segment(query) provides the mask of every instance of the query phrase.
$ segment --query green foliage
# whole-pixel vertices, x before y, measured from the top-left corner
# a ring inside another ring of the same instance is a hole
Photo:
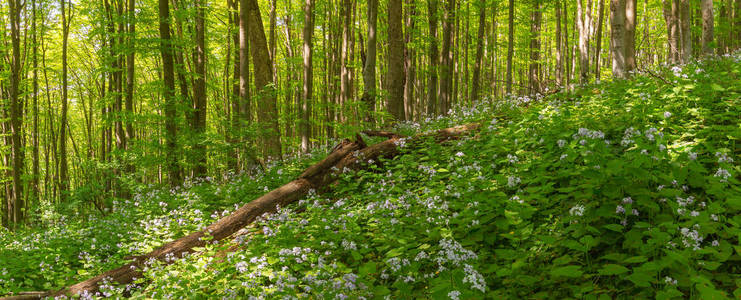
[[[416,143],[400,142],[403,154],[392,160],[366,161],[368,169],[344,175],[330,192],[311,195],[273,215],[266,215],[234,239],[210,245],[170,265],[150,263],[133,287],[106,286],[102,295],[126,295],[136,298],[184,297],[189,298],[243,298],[247,296],[317,298],[479,299],[566,298],[605,299],[623,298],[694,299],[729,299],[741,296],[741,194],[738,140],[741,136],[741,63],[737,55],[655,72],[673,84],[667,86],[653,77],[638,75],[632,80],[597,85],[541,98],[510,98],[459,109],[449,117],[398,125],[398,132],[415,133],[472,121],[484,124],[481,133],[442,145],[429,140]],[[260,178],[241,177],[228,184],[200,183],[173,190],[141,189],[133,202],[115,204],[112,214],[86,223],[75,221],[51,226],[47,232],[2,233],[0,292],[27,290],[62,286],[124,262],[124,255],[139,254],[213,221],[223,209],[253,198],[295,176],[308,162],[273,167]]]

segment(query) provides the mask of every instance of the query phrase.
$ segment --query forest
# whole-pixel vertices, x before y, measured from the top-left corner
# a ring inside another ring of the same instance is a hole
[[[0,3],[0,264],[0,299],[84,298],[195,299],[592,299],[741,299],[741,10],[741,0],[225,0],[10,0]]]

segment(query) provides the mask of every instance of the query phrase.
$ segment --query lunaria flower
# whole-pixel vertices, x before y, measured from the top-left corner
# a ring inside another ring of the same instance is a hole
[[[583,216],[583,215],[585,208],[583,205],[576,205],[569,210],[570,215],[575,216]]]

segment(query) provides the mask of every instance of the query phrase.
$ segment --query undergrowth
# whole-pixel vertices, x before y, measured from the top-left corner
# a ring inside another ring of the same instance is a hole
[[[125,287],[107,283],[98,296],[146,298],[290,298],[353,299],[399,298],[468,299],[574,298],[595,299],[636,298],[681,299],[741,298],[741,186],[739,182],[741,151],[741,62],[736,55],[676,67],[655,69],[652,76],[637,74],[634,79],[587,86],[541,98],[516,98],[481,102],[455,111],[448,117],[398,125],[397,132],[412,134],[474,121],[483,124],[481,131],[460,140],[439,144],[433,141],[401,142],[402,154],[391,160],[367,161],[367,170],[344,174],[331,191],[313,194],[243,230],[237,239],[214,243],[167,265],[152,261],[144,268],[144,277]],[[0,293],[59,288],[125,262],[127,256],[145,253],[157,246],[206,225],[249,200],[296,177],[301,170],[324,155],[285,162],[256,177],[236,176],[224,183],[198,182],[173,191],[144,187],[134,199],[117,203],[108,216],[50,216],[43,231],[0,232]]]

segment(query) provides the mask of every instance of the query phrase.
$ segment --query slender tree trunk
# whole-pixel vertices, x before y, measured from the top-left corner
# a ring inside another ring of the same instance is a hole
[[[613,75],[617,78],[625,78],[625,49],[624,45],[625,39],[625,0],[611,0],[610,11],[611,9],[611,40],[610,47],[612,58],[612,69]]]
[[[567,87],[570,83],[572,74],[571,69],[573,65],[570,56],[573,58],[569,42],[569,36],[568,7],[568,3],[566,0],[563,4],[563,9],[562,13],[563,17],[563,27],[564,35],[563,33],[564,43],[563,51],[564,63],[564,81]]]
[[[588,82],[589,64],[588,43],[589,45],[589,26],[585,20],[585,12],[582,4],[583,0],[577,0],[577,21],[576,19],[578,33],[579,37],[579,58],[580,78],[580,82],[583,84]]]
[[[344,107],[345,102],[350,101],[352,88],[351,85],[349,65],[352,62],[349,60],[350,50],[351,29],[352,1],[350,0],[343,0],[341,8],[342,13],[342,45],[340,61],[341,70],[340,83],[340,98],[339,102],[340,108]]]
[[[415,51],[413,47],[404,47],[405,53],[405,63],[404,61],[405,73],[404,102],[405,120],[414,120],[414,79],[416,75],[415,55]],[[406,28],[405,33],[406,35],[405,40],[405,44],[409,44],[413,42],[415,29],[416,7],[414,0],[408,0],[407,5],[407,16],[405,28]]]
[[[562,24],[561,19],[562,17],[560,0],[556,0],[555,7],[555,19],[556,23],[555,34],[556,61],[555,72],[555,81],[558,90],[562,86],[565,81],[564,78],[563,62],[564,62],[562,43]]]
[[[389,99],[387,104],[389,112],[395,121],[404,121],[405,117],[403,101],[404,97],[405,74],[404,69],[404,41],[402,27],[402,0],[389,0],[388,5],[388,10],[389,14],[388,19],[389,42],[388,51],[389,62],[388,70]]]
[[[515,4],[514,0],[509,0],[509,6],[508,29],[508,46],[507,57],[506,80],[506,93],[511,96],[512,90],[512,67],[513,67],[512,63],[514,51],[514,4]]]
[[[40,196],[39,179],[40,181],[39,168],[39,129],[38,116],[39,112],[38,99],[39,88],[38,79],[38,45],[36,21],[37,17],[36,15],[37,11],[36,0],[32,0],[32,21],[33,47],[32,45],[33,53],[32,55],[33,59],[33,127],[32,157],[33,161],[32,172],[32,187],[34,194],[33,202],[31,205],[38,203]]]
[[[63,203],[66,199],[69,188],[68,169],[66,144],[67,134],[67,112],[68,108],[67,97],[68,88],[67,77],[67,50],[69,30],[69,23],[67,10],[65,8],[66,0],[60,0],[60,9],[62,21],[62,86],[61,113],[59,137],[59,152],[60,158],[59,177],[60,193]]]
[[[195,158],[194,177],[199,178],[207,175],[207,152],[203,143],[206,126],[206,111],[207,107],[206,82],[206,58],[205,27],[206,11],[204,0],[196,0],[195,31],[195,46],[193,55],[196,77],[194,81],[193,88],[194,101],[193,112],[194,119],[193,128],[198,140],[194,146]]]
[[[172,40],[170,34],[170,25],[171,21],[169,13],[169,7],[168,0],[159,0],[159,19],[160,49],[163,66],[162,76],[164,84],[163,94],[165,103],[164,107],[166,134],[165,132],[166,154],[166,160],[165,164],[171,186],[178,186],[181,182],[180,169],[178,164],[177,147],[177,101],[174,94],[175,88],[175,82]]]
[[[713,7],[713,0],[701,0],[702,22],[702,43],[703,55],[713,55],[714,24]]]
[[[439,60],[437,32],[438,23],[437,19],[438,5],[438,0],[428,0],[428,6],[429,40],[429,54],[430,52],[429,61],[429,70],[428,93],[427,114],[431,116],[436,114],[437,110],[437,102],[438,100],[437,95],[438,83],[437,68]]]
[[[454,66],[452,45],[453,39],[453,28],[455,20],[455,16],[454,12],[455,8],[455,0],[446,0],[446,6],[444,11],[443,28],[443,37],[441,67],[440,78],[441,76],[439,102],[439,113],[443,114],[447,114],[451,104],[453,88],[453,68]]]
[[[540,35],[542,15],[540,8],[540,0],[535,0],[533,3],[533,10],[531,14],[530,61],[529,70],[529,85],[530,89],[529,93],[532,94],[540,93],[541,89],[540,84]]]
[[[239,89],[240,109],[241,119],[246,123],[251,124],[252,118],[252,113],[250,97],[249,83],[250,79],[249,74],[249,59],[250,51],[249,46],[250,42],[249,39],[250,29],[248,25],[248,17],[249,13],[248,8],[248,0],[239,0],[239,71],[240,75],[239,84]]]
[[[129,47],[127,57],[127,67],[126,90],[125,109],[127,114],[126,119],[126,139],[130,141],[134,138],[135,135],[133,127],[133,99],[135,80],[135,59],[136,35],[135,26],[136,22],[135,15],[135,0],[128,0],[128,12],[127,10],[129,25],[128,23]]]
[[[625,60],[625,68],[626,76],[630,76],[631,72],[636,69],[635,45],[636,17],[636,0],[624,0],[625,9],[624,18],[624,28],[625,42],[624,46]]]
[[[367,15],[368,21],[368,39],[365,64],[363,70],[363,78],[364,92],[362,97],[362,101],[365,105],[368,112],[365,117],[365,120],[369,122],[373,122],[373,114],[375,110],[376,96],[376,89],[375,85],[376,77],[376,70],[377,28],[377,18],[378,0],[368,0],[368,11]]]
[[[314,4],[313,0],[305,0],[304,9],[304,22],[303,37],[304,41],[303,52],[303,71],[304,77],[302,102],[300,107],[301,113],[301,119],[299,129],[301,137],[301,152],[308,153],[310,145],[311,129],[310,117],[312,112],[313,92],[313,47],[312,43],[314,28]]]
[[[277,8],[277,0],[270,0],[270,7],[269,16],[270,20],[269,29],[269,54],[272,61],[272,69],[274,77],[273,80],[275,85],[278,86],[277,75],[277,64],[275,61],[275,57],[277,49],[276,32],[277,16],[276,12]]]
[[[595,72],[595,76],[596,80],[600,80],[601,66],[602,39],[603,26],[604,20],[604,0],[599,0],[598,16],[597,27],[596,39],[595,48],[596,46],[595,55],[594,66]],[[632,1],[628,0],[626,1]]]
[[[21,80],[22,67],[21,63],[20,36],[21,12],[26,3],[16,0],[9,0],[12,53],[10,81],[10,120],[12,151],[12,180],[13,182],[11,206],[8,206],[8,213],[12,213],[13,217],[11,220],[16,228],[23,222],[25,209],[24,204],[23,192],[24,186],[22,180],[24,168],[23,153],[23,147],[21,143],[23,132],[23,110],[19,92]],[[63,58],[66,63],[66,34],[64,40]],[[66,109],[66,103],[63,102],[63,109]],[[66,77],[66,69],[64,69],[64,74]],[[61,10],[64,12],[64,5]],[[65,20],[63,24],[67,24]]]
[[[281,155],[280,130],[278,122],[276,92],[274,87],[271,83],[273,78],[272,69],[272,63],[270,57],[265,33],[257,0],[241,0],[247,2],[247,10],[249,14],[247,18],[247,22],[250,29],[249,36],[251,46],[251,53],[254,66],[254,79],[255,85],[258,91],[258,121],[260,125],[261,142],[262,146],[263,154],[266,158],[274,158],[279,159]]]
[[[688,63],[692,56],[692,45],[690,25],[690,13],[689,0],[677,0],[680,1],[679,6],[680,14],[679,21],[680,19],[681,42],[682,43],[681,50],[682,63]]]
[[[241,123],[245,115],[241,112],[240,97],[240,43],[239,12],[239,7],[238,0],[227,0],[231,10],[230,15],[231,24],[233,25],[234,33],[232,37],[233,41],[234,49],[230,55],[234,56],[232,89],[231,104],[231,130],[233,154],[229,161],[230,167],[235,173],[238,172],[240,164],[240,150],[239,143],[242,139],[241,128]]]
[[[472,82],[471,100],[475,101],[479,99],[480,77],[482,66],[482,61],[483,57],[485,36],[486,28],[486,1],[478,1],[479,9],[478,31],[477,36],[478,36],[476,50],[476,61],[475,61]]]

